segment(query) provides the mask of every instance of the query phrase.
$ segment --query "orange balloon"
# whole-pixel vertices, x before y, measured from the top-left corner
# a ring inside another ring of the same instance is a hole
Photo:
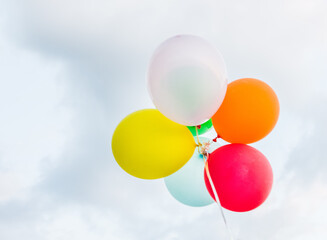
[[[271,87],[265,83],[259,80],[251,78],[244,78],[232,82],[228,85],[225,98],[221,106],[212,118],[213,126],[220,137],[230,143],[241,143],[246,144],[255,142],[263,138],[271,132],[277,122],[279,115],[279,104],[277,96]]]

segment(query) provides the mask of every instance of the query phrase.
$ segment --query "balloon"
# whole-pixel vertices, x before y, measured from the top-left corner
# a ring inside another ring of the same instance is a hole
[[[269,162],[263,154],[254,148],[244,144],[230,144],[219,148],[209,155],[208,164],[209,172],[218,195],[222,207],[232,211],[241,212],[249,211],[254,209],[261,205],[266,199],[271,191],[273,180],[273,176],[272,169]],[[205,171],[204,172],[206,186],[210,194],[214,200],[214,195]]]
[[[215,47],[200,37],[188,35],[180,35],[171,38],[162,43],[155,52],[150,63],[148,75],[148,89],[154,104],[160,112],[170,119],[183,125],[190,126],[194,126],[199,125],[207,121],[215,114],[222,102],[226,93],[227,83],[227,75],[224,61],[221,54],[215,48]]]
[[[206,133],[212,126],[212,121],[210,118],[208,121],[200,125],[202,127],[198,128],[198,135],[200,135]],[[196,126],[187,126],[188,128],[191,132],[193,136],[196,136]]]
[[[279,103],[276,95],[272,88],[265,83],[259,80],[251,78],[245,78],[231,82],[228,86],[225,98],[220,108],[212,118],[214,128],[221,138],[231,143],[242,143],[246,144],[255,142],[263,138],[271,132],[277,122],[279,114]]]
[[[175,199],[184,204],[195,207],[199,207],[208,205],[212,203],[213,201],[206,188],[203,176],[204,162],[203,155],[199,154],[198,149],[196,149],[191,159],[179,170],[173,174],[169,176],[164,179],[166,186],[168,190]],[[214,143],[210,145],[210,152],[215,149],[219,147],[219,143]],[[199,137],[201,143],[211,141],[207,138]]]
[[[112,138],[112,152],[118,164],[128,173],[136,177],[144,179],[155,179],[165,177],[173,173],[179,169],[190,159],[194,152],[196,145],[192,135],[187,128],[170,120],[161,114],[158,110],[152,109],[145,109],[133,113],[124,118],[117,127]]]

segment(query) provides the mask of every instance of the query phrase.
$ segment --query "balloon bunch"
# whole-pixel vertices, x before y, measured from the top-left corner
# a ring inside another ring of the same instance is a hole
[[[117,163],[128,173],[138,178],[149,179],[165,178],[165,183],[170,193],[179,201],[190,206],[205,206],[215,201],[220,202],[221,206],[232,211],[242,212],[251,210],[262,204],[268,196],[272,187],[273,177],[271,166],[263,154],[247,144],[255,142],[263,138],[271,132],[277,122],[279,113],[279,104],[276,94],[267,84],[259,80],[251,78],[243,78],[227,84],[227,76],[225,64],[221,54],[209,43],[200,37],[187,35],[180,35],[169,39],[162,43],[155,52],[151,61],[148,74],[148,89],[156,109],[147,109],[134,112],[121,121],[114,133],[112,139],[112,150]],[[213,125],[218,137],[230,143],[220,147],[216,140],[197,136],[209,130]]]

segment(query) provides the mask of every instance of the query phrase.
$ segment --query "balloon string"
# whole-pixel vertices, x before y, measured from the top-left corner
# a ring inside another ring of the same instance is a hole
[[[224,223],[228,232],[230,239],[230,240],[234,240],[232,233],[227,223],[227,221],[217,193],[216,189],[214,185],[209,171],[208,162],[208,153],[206,150],[200,151],[200,146],[201,148],[202,144],[199,139],[197,126],[195,126],[196,130],[196,135],[198,143],[198,150],[200,154],[202,154],[204,162],[205,162],[205,168],[206,174],[208,178],[210,185],[213,191],[216,202],[219,207]],[[219,136],[218,134],[216,140],[212,140],[215,142]]]
[[[198,152],[201,153],[200,150],[200,148],[202,145],[199,139],[198,132],[198,128],[199,127],[195,126],[196,131],[197,143],[198,148]]]
[[[199,145],[201,146],[202,144],[200,142],[198,132],[198,128],[199,127],[195,126],[196,131],[196,135],[198,144]]]
[[[206,153],[206,158],[204,154],[203,157],[203,158],[205,162],[205,168],[206,174],[208,178],[210,185],[213,191],[216,202],[219,207],[223,220],[229,234],[230,240],[234,240],[232,233],[227,223],[227,221],[224,213],[215,187],[212,180],[209,170],[208,163],[207,158],[208,160],[208,156]]]

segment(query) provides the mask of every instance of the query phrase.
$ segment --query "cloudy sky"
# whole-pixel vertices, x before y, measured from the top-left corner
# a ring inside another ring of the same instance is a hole
[[[146,89],[146,73],[150,57],[157,45],[170,36],[186,33],[202,36],[214,44],[223,54],[228,69],[229,81],[244,77],[253,77],[265,81],[275,89],[281,104],[280,119],[274,131],[262,141],[253,145],[266,155],[273,168],[275,179],[271,195],[261,207],[249,213],[225,212],[234,236],[241,240],[325,240],[327,235],[327,161],[326,157],[327,87],[327,2],[323,0],[278,0],[272,1],[250,0],[159,0],[121,1],[105,0],[0,0],[0,240],[94,240],[115,239],[124,240],[227,239],[226,230],[216,205],[200,208],[187,207],[174,200],[167,191],[162,180],[147,181],[131,177],[118,166],[111,153],[110,141],[113,131],[122,118],[133,111],[153,106]]]

